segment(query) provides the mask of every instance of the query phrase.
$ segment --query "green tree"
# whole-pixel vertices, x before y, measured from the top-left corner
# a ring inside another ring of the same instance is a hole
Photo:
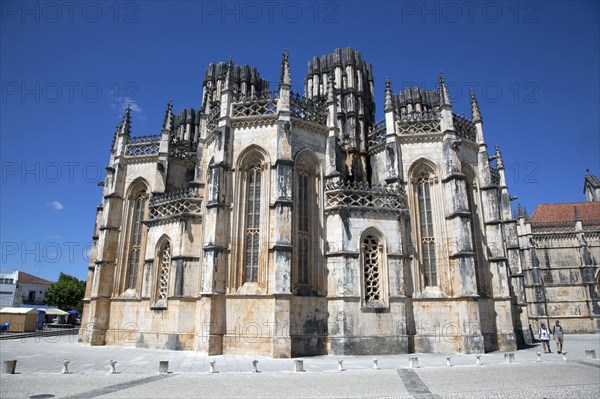
[[[81,281],[74,277],[61,272],[58,281],[52,284],[45,293],[45,305],[56,306],[62,310],[66,311],[72,309],[81,312],[83,307],[83,299],[85,291],[85,281]]]

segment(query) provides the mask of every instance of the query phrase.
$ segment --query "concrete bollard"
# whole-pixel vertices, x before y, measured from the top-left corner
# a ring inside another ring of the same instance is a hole
[[[585,350],[586,358],[587,360],[591,360],[596,359],[596,351],[592,349],[587,349]]]
[[[259,372],[257,368],[258,360],[253,360],[252,363],[252,371],[253,373],[257,373]]]
[[[510,364],[515,363],[515,361],[514,352],[507,352],[509,353],[504,353],[505,363]]]
[[[567,360],[567,352],[562,352],[562,360],[566,362]]]
[[[481,360],[481,356],[480,354],[476,354],[476,365],[480,366],[481,364],[482,366]]]
[[[303,360],[301,359],[295,359],[294,362],[294,372],[304,372],[303,364]]]
[[[537,352],[536,355],[537,356],[536,361],[537,363],[541,363],[542,362],[541,357],[541,352]]]
[[[5,360],[3,363],[3,373],[6,374],[15,374],[17,360]]]
[[[337,370],[340,371],[345,371],[345,369],[343,367],[343,362],[344,360],[342,359],[340,360],[338,360],[338,366]]]
[[[169,372],[169,361],[159,361],[159,374],[168,374]]]
[[[106,374],[115,374],[117,373],[116,369],[116,365],[117,361],[113,360],[111,360],[109,361],[110,367],[110,369],[108,373]]]
[[[215,369],[215,365],[216,361],[214,360],[210,360],[209,363],[210,364],[209,371],[207,372],[211,373],[215,373],[216,372]]]
[[[378,365],[378,360],[380,359],[373,359],[373,370],[380,370],[379,366]]]
[[[68,366],[70,362],[69,360],[64,360],[63,363],[63,367],[61,371],[61,374],[69,374]]]
[[[409,368],[417,368],[419,367],[418,362],[418,357],[416,356],[410,356],[409,359]]]
[[[452,365],[451,360],[451,356],[446,356],[446,367],[451,367]]]

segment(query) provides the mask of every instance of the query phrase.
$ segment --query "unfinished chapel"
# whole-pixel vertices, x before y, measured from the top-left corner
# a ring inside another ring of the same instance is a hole
[[[373,69],[354,49],[346,48],[309,60],[302,94],[293,92],[287,51],[283,53],[279,85],[274,91],[254,67],[235,64],[232,60],[207,65],[200,108],[176,111],[169,101],[159,135],[133,135],[130,108],[126,111],[114,134],[101,202],[97,209],[79,341],[93,345],[117,345],[202,351],[207,354],[254,354],[283,358],[324,354],[347,355],[423,352],[481,352],[513,349],[529,340],[529,310],[534,306],[536,318],[545,310],[526,298],[527,291],[536,292],[535,283],[524,276],[535,250],[521,248],[531,237],[530,221],[513,215],[502,155],[498,146],[490,151],[485,140],[482,115],[474,92],[470,97],[471,117],[456,115],[443,76],[433,91],[411,86],[395,93],[390,81],[385,81],[384,120],[376,121]],[[586,329],[597,330],[598,316],[590,316]],[[592,277],[597,270],[594,260],[590,260]],[[579,237],[573,224],[573,239]]]

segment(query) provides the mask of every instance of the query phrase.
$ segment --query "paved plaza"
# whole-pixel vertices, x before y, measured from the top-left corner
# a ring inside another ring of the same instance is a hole
[[[419,354],[378,356],[379,371],[373,369],[373,356],[321,356],[303,358],[305,372],[294,372],[294,360],[251,356],[205,356],[197,352],[109,347],[91,347],[76,343],[76,336],[63,336],[0,341],[0,361],[17,359],[16,375],[1,375],[0,394],[1,398],[191,398],[200,397],[223,398],[280,398],[346,397],[359,398],[371,397],[412,398],[600,398],[600,360],[586,358],[586,349],[594,349],[600,356],[600,335],[568,335],[565,339],[566,360],[557,353],[541,354],[541,362],[537,362],[537,352],[543,351],[539,345],[515,352],[515,363],[508,364],[502,351],[480,355],[481,365],[476,365],[476,356],[463,354]],[[159,374],[159,361],[169,360],[169,374]],[[418,368],[409,368],[410,356],[418,356]],[[108,374],[110,360],[116,360],[116,374]],[[61,374],[64,360],[69,360],[69,374]],[[253,360],[258,360],[258,373],[251,373]],[[209,374],[210,360],[215,360],[215,373]],[[343,360],[343,372],[338,371],[339,360]],[[447,366],[448,355],[452,366]]]

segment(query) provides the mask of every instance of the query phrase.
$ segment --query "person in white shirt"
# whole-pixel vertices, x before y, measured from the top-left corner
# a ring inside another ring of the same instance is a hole
[[[542,343],[542,346],[544,350],[544,353],[552,353],[549,346],[550,334],[549,330],[547,329],[544,323],[542,323],[540,328],[539,331],[539,338]]]

